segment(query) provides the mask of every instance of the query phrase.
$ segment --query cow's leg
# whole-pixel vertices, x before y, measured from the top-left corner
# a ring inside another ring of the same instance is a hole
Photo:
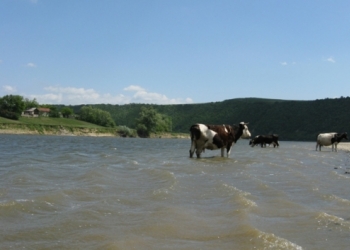
[[[225,148],[223,146],[221,149],[221,157],[224,157]]]
[[[233,143],[229,143],[226,148],[227,150],[227,159],[230,155],[232,147],[235,145],[234,141]]]
[[[195,150],[196,148],[196,146],[194,140],[192,140],[191,143],[191,147],[189,151],[190,154],[190,158],[192,158]]]
[[[230,155],[231,147],[227,147],[226,153],[227,155],[227,159]]]
[[[200,156],[202,152],[202,148],[197,148],[196,151],[197,158],[200,158]]]

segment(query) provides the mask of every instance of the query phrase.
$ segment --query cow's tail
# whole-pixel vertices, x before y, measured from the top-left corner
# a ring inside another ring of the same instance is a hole
[[[198,125],[196,123],[194,126],[193,124],[190,128],[190,133],[191,141],[193,141],[199,139],[200,134],[200,130]]]
[[[190,127],[191,146],[190,151],[189,149],[190,157],[191,158],[192,158],[196,147],[196,140],[199,139],[200,135],[200,129],[198,124],[195,124]]]

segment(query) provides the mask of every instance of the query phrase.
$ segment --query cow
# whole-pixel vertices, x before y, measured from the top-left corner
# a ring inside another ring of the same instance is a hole
[[[337,151],[337,144],[340,143],[341,140],[344,139],[348,140],[347,134],[346,132],[342,133],[330,132],[332,133],[322,133],[317,136],[316,150],[316,152],[319,146],[319,151],[321,151],[321,146],[328,146],[332,145],[332,151],[338,152]]]
[[[276,134],[272,134],[270,135],[258,135],[252,139],[250,140],[249,145],[251,145],[251,147],[253,147],[258,144],[262,145],[260,146],[262,147],[266,147],[266,144],[273,144],[274,147],[279,147],[279,141],[278,143],[279,136]]]
[[[239,138],[250,138],[251,135],[248,128],[247,123],[241,122],[238,126],[222,125],[213,125],[199,124],[195,124],[190,127],[191,147],[189,151],[190,158],[192,158],[195,150],[196,152],[197,158],[200,158],[201,153],[206,149],[214,150],[221,149],[221,156],[224,157],[224,152],[226,148],[227,157],[229,157],[232,145],[236,143]]]

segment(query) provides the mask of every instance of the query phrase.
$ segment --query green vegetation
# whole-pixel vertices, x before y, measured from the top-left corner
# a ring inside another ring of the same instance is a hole
[[[76,114],[82,115],[81,109],[96,112],[96,120],[100,119],[101,114],[105,114],[109,118],[100,123],[93,119],[87,124],[73,125],[77,122],[84,122],[75,119],[59,118],[54,118],[47,120],[43,117],[39,119],[19,117],[17,121],[0,118],[0,124],[28,124],[30,119],[31,126],[47,125],[57,126],[84,127],[95,126],[106,129],[113,129],[112,123],[119,125],[113,130],[121,136],[136,136],[136,129],[141,137],[151,136],[162,137],[162,134],[181,133],[188,134],[189,127],[194,123],[217,124],[237,124],[242,121],[249,122],[249,128],[253,136],[260,134],[279,134],[281,140],[308,141],[314,141],[318,133],[334,131],[339,132],[349,132],[350,118],[348,109],[350,108],[350,97],[342,97],[335,99],[328,99],[309,101],[297,101],[254,98],[244,98],[227,100],[219,102],[196,104],[162,105],[140,104],[116,105],[102,104],[86,106],[82,105],[73,106],[55,105],[50,107],[61,111],[68,107]],[[3,103],[0,99],[0,109]]]
[[[13,120],[1,117],[0,118],[0,129],[12,129],[16,131],[22,131],[33,132],[41,134],[72,134],[83,135],[91,133],[96,134],[103,134],[118,135],[130,137],[136,137],[136,131],[132,129],[126,130],[125,126],[110,128],[105,127],[83,121],[72,119],[61,118],[39,117],[32,118],[24,117],[19,117],[19,120]]]
[[[349,108],[350,110],[350,97],[342,97],[335,99],[328,99],[309,101],[301,101],[270,99],[250,98],[231,99],[219,102],[196,104],[162,105],[139,104],[117,105],[98,104],[94,106],[110,113],[116,124],[122,124],[131,128],[136,128],[140,113],[142,107],[151,107],[158,113],[170,117],[172,125],[171,131],[178,133],[187,133],[190,126],[195,123],[218,124],[237,124],[242,121],[249,122],[249,127],[253,136],[260,134],[268,134],[275,133],[280,135],[280,140],[309,141],[314,141],[318,133],[331,131],[344,132],[349,131],[350,121]],[[79,106],[72,106],[73,110],[79,109]]]
[[[137,132],[140,137],[149,137],[151,133],[168,132],[172,131],[171,130],[171,119],[167,116],[157,113],[155,109],[151,107],[147,107],[143,106],[139,114],[139,118],[136,118],[137,125],[136,128]]]
[[[82,106],[80,110],[80,114],[79,119],[83,121],[85,121],[99,125],[106,127],[115,127],[115,123],[112,118],[109,112],[96,108],[89,106]],[[66,107],[62,108],[64,110],[65,108]]]
[[[64,118],[68,118],[75,113],[73,111],[71,108],[67,107],[63,107],[61,110],[61,113]]]
[[[17,95],[7,95],[1,98],[0,99],[0,116],[15,120],[18,120],[21,114],[25,107],[24,97]]]

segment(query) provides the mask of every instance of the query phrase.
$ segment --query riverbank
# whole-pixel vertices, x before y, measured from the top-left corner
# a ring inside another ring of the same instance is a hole
[[[117,129],[109,128],[98,128],[78,127],[74,127],[59,125],[39,125],[33,126],[21,124],[0,124],[0,134],[5,134],[28,135],[46,135],[69,136],[81,136],[104,137],[122,137],[121,133],[119,133]],[[153,133],[149,138],[163,138],[190,139],[189,135],[184,133]],[[132,137],[137,137],[136,135]]]
[[[40,127],[39,129],[35,128],[26,127],[14,128],[15,127],[8,128],[4,128],[2,125],[0,128],[0,134],[5,134],[28,135],[49,135],[72,136],[94,136],[98,137],[109,136],[121,136],[116,132],[108,132],[90,128],[68,128],[61,126]]]
[[[350,152],[350,142],[342,142],[338,144],[337,147],[339,150],[342,150]]]

